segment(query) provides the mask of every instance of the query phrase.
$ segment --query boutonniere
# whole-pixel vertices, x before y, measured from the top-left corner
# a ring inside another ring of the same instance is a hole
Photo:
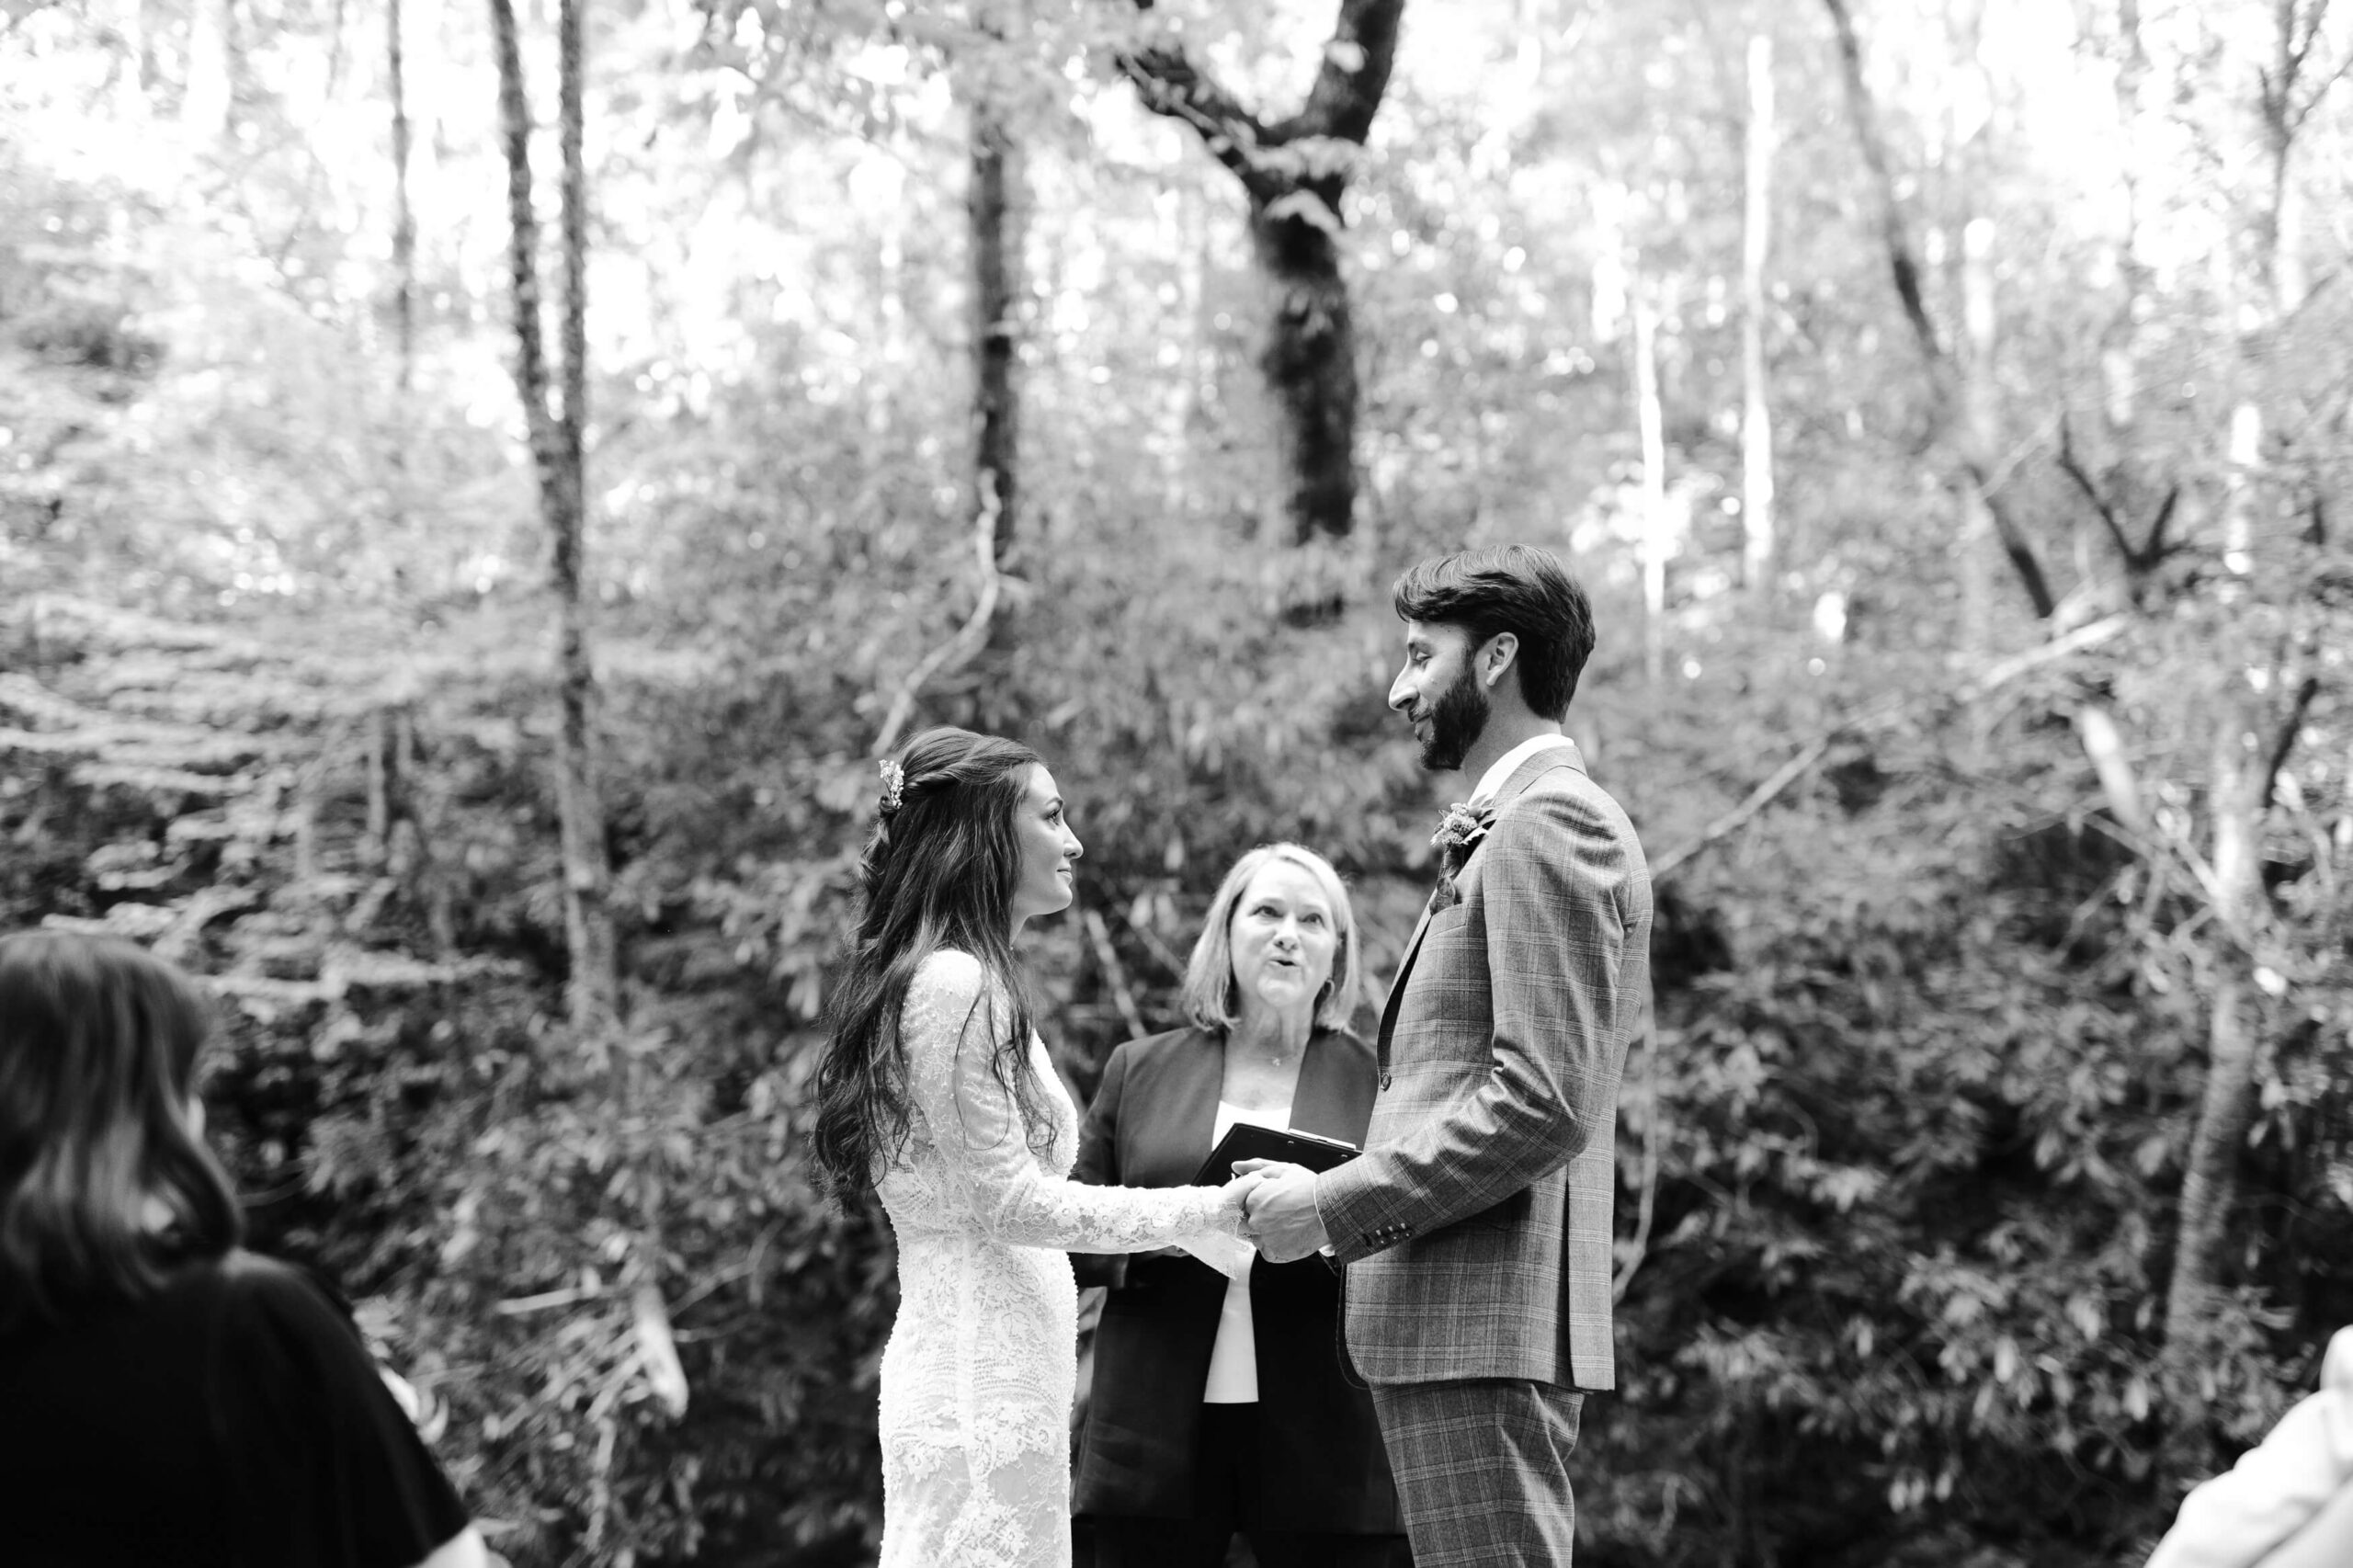
[[[1441,854],[1441,873],[1433,899],[1434,910],[1449,909],[1461,900],[1455,884],[1456,877],[1489,830],[1493,818],[1492,809],[1477,810],[1463,802],[1449,804],[1430,842]]]
[[[1492,821],[1490,812],[1476,811],[1467,804],[1457,801],[1448,806],[1431,840],[1432,846],[1439,851],[1450,869],[1461,867],[1486,835]]]

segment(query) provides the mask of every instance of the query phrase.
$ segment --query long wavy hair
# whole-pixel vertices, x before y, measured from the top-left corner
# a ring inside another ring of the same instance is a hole
[[[926,957],[942,949],[961,950],[979,960],[986,978],[974,1014],[982,1018],[991,1073],[1013,1098],[1032,1147],[1050,1146],[1052,1134],[1028,1052],[1033,1015],[1012,941],[1012,903],[1022,864],[1017,824],[1038,755],[1011,740],[942,726],[916,735],[895,761],[902,773],[895,794],[885,789],[861,862],[863,908],[827,1007],[827,1039],[817,1074],[817,1112],[812,1142],[817,1161],[835,1196],[845,1199],[876,1184],[904,1147],[914,1109],[899,1023],[911,982]],[[998,1017],[997,997],[1008,1001],[1007,1017]]]
[[[205,1006],[184,973],[136,946],[113,938],[39,930],[0,937],[0,1331],[29,1320],[47,1323],[156,1291],[182,1265],[223,1255],[243,1237],[243,1218],[229,1180],[188,1115],[195,1061],[207,1032]]]

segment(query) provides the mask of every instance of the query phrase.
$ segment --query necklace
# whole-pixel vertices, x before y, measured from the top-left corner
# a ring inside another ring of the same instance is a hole
[[[1308,1041],[1302,1039],[1292,1044],[1279,1038],[1269,1041],[1254,1030],[1229,1040],[1229,1050],[1239,1052],[1238,1060],[1261,1063],[1271,1069],[1279,1069],[1300,1060]]]

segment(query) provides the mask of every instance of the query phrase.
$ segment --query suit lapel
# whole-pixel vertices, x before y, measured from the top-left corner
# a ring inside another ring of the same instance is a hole
[[[1391,1039],[1396,1016],[1416,955],[1435,909],[1435,895],[1424,904],[1420,918],[1399,961],[1399,965],[1386,997],[1377,1037],[1377,1058],[1379,1067],[1385,1075],[1388,1065]]]
[[[1565,735],[1555,744],[1543,747],[1521,762],[1496,790],[1491,811],[1498,812],[1541,775],[1556,767],[1568,767],[1581,773],[1585,771],[1580,752]],[[1426,902],[1421,915],[1405,949],[1385,1000],[1377,1040],[1377,1054],[1380,1070],[1387,1073],[1392,1028],[1420,947],[1434,912],[1435,899]],[[1476,846],[1457,878],[1457,891],[1463,891],[1462,878],[1479,856]]]

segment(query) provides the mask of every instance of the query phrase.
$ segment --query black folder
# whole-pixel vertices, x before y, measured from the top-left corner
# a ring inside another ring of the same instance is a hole
[[[1295,1164],[1320,1173],[1353,1158],[1360,1152],[1357,1145],[1339,1140],[1291,1130],[1268,1128],[1246,1121],[1237,1121],[1216,1145],[1195,1177],[1196,1185],[1221,1186],[1234,1178],[1232,1165],[1237,1161],[1261,1158]]]

